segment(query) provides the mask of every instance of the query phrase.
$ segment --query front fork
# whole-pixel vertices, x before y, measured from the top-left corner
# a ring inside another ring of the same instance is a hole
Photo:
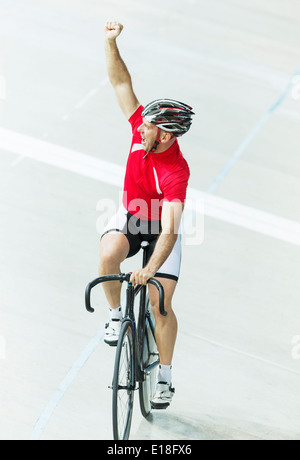
[[[136,380],[139,382],[143,382],[145,379],[145,375],[143,367],[143,351],[145,336],[145,318],[146,314],[145,310],[146,306],[146,296],[147,288],[148,287],[144,286],[141,291],[140,296],[139,314],[138,321],[138,332],[136,335],[136,367],[135,365],[136,373]]]

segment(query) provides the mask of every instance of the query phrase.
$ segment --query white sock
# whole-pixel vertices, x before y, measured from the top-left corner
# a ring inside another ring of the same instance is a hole
[[[161,365],[160,363],[159,367],[157,381],[160,382],[165,382],[171,385],[172,381],[172,366],[170,365]]]
[[[109,308],[109,310],[110,320],[115,319],[119,319],[120,321],[123,317],[123,314],[122,309],[123,308],[119,307],[115,309]]]

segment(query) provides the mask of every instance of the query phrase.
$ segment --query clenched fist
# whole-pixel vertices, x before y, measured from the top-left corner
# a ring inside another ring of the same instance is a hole
[[[123,25],[116,21],[107,21],[105,25],[104,32],[106,38],[110,40],[114,40],[119,36],[123,29]]]

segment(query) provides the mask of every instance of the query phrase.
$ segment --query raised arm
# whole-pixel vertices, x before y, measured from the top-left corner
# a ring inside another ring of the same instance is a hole
[[[127,119],[129,119],[137,109],[140,104],[133,90],[131,77],[125,64],[120,55],[116,41],[117,38],[122,31],[123,27],[121,24],[115,21],[106,22],[104,31],[106,60],[108,76],[113,87],[120,107]]]

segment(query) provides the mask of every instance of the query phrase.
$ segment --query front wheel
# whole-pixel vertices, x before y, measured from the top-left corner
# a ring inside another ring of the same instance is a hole
[[[130,432],[133,408],[134,392],[135,388],[134,369],[134,355],[133,332],[131,323],[127,320],[122,326],[119,337],[116,354],[113,381],[113,432],[115,440],[128,440]]]
[[[151,411],[151,401],[155,393],[156,388],[157,374],[159,361],[159,357],[154,334],[155,324],[154,316],[153,316],[148,297],[145,305],[147,306],[144,327],[141,333],[140,345],[142,348],[142,360],[143,374],[144,378],[142,382],[140,382],[139,389],[139,396],[141,413],[146,418],[148,417]]]

